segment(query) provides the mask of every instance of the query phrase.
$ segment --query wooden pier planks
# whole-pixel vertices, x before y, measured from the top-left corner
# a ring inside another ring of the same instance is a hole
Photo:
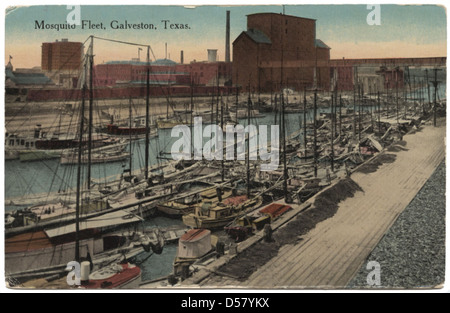
[[[331,218],[319,224],[305,236],[303,241],[295,245],[287,245],[281,248],[278,255],[252,274],[247,281],[241,282],[227,277],[211,276],[200,283],[201,287],[250,288],[268,288],[272,289],[283,288],[299,289],[304,288],[343,288],[364,263],[369,254],[400,214],[412,200],[445,157],[445,126],[437,127],[427,126],[420,131],[404,137],[408,151],[388,152],[396,155],[396,162],[383,164],[376,172],[368,174],[354,173],[351,178],[365,191],[356,193],[353,198],[348,198],[340,204],[337,213]]]

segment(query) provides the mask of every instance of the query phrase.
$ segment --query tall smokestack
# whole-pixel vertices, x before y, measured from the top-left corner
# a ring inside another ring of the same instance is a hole
[[[167,59],[167,43],[165,43],[165,59]]]
[[[225,62],[230,62],[230,11],[226,11],[226,38],[225,57]]]
[[[184,54],[183,50],[181,50],[180,55],[180,64],[184,64]]]

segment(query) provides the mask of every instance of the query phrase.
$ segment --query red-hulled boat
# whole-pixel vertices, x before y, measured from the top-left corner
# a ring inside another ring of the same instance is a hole
[[[128,263],[123,264],[113,264],[109,266],[94,272],[89,275],[89,281],[85,282],[82,282],[82,287],[89,289],[134,289],[138,288],[141,281],[141,271],[139,267]]]

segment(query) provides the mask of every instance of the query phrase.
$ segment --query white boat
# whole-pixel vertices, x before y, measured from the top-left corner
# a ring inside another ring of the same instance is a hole
[[[210,252],[213,248],[212,244],[211,231],[206,229],[192,229],[187,232],[179,239],[179,243],[176,257],[174,261],[174,275],[179,276],[179,275],[187,277],[190,266],[196,261]]]

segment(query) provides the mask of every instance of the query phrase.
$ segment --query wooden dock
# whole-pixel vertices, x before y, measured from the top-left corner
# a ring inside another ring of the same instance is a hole
[[[215,288],[284,289],[315,289],[319,288],[334,289],[344,288],[366,261],[368,256],[400,214],[413,199],[437,167],[445,159],[445,141],[446,131],[445,120],[441,120],[441,125],[435,128],[429,124],[413,134],[407,134],[403,138],[407,145],[392,151],[384,151],[381,155],[394,155],[395,161],[383,164],[374,172],[354,172],[350,178],[364,191],[357,191],[354,195],[340,202],[336,214],[317,225],[305,235],[299,243],[285,245],[280,248],[277,255],[255,271],[244,281],[230,275],[221,275],[219,268],[231,260],[235,255],[226,255],[183,282],[180,287]],[[283,220],[278,221],[279,225],[273,225],[274,229],[290,220],[313,203],[316,196],[303,205],[293,205],[294,210],[287,213]],[[261,233],[238,245],[239,252],[257,243],[261,238]]]

